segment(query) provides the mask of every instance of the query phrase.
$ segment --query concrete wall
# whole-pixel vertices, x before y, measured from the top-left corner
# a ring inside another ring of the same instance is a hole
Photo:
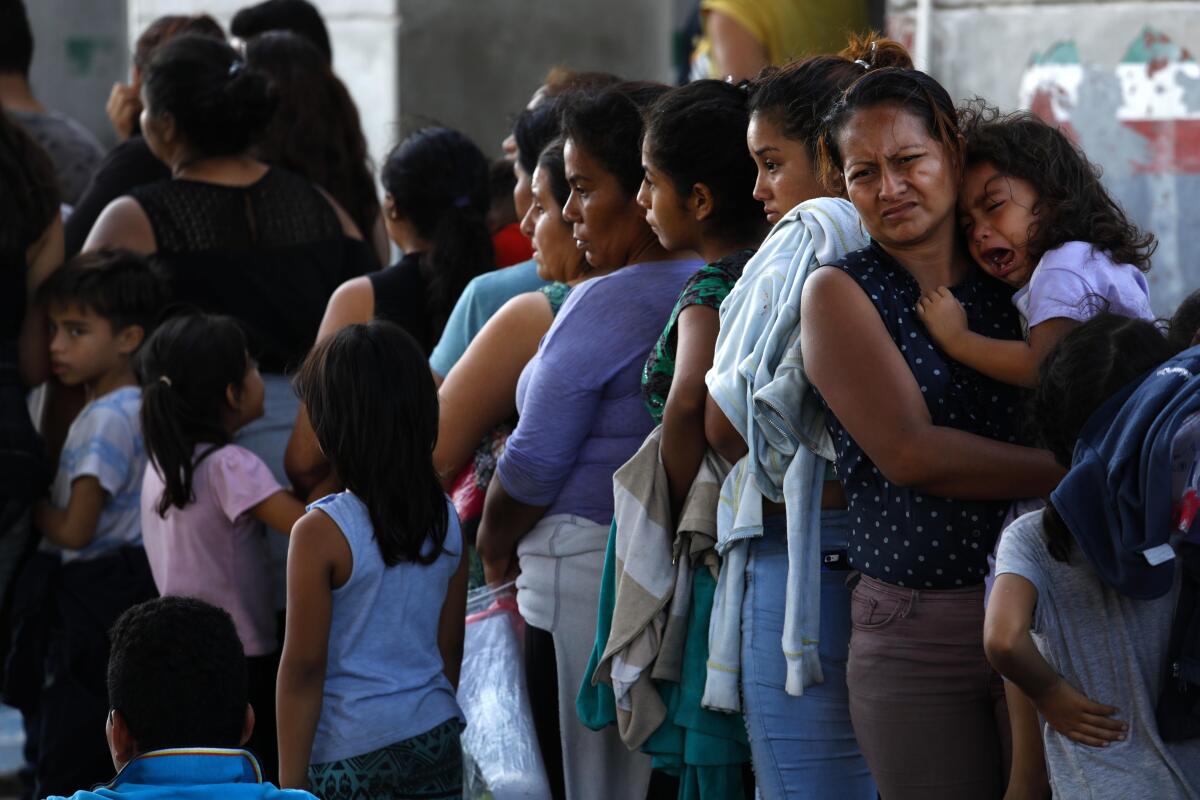
[[[630,76],[665,79],[669,76],[669,56],[676,14],[672,4],[656,0],[610,0],[604,4],[580,0],[505,0],[315,0],[325,17],[333,39],[334,65],[358,104],[373,158],[380,160],[394,142],[414,128],[433,123],[457,127],[472,137],[487,152],[497,154],[512,115],[520,110],[550,67],[559,64],[581,69],[604,69]],[[127,0],[130,40],[153,19],[164,13],[192,13],[203,7],[225,24],[247,0]],[[54,0],[63,4],[83,0]]]
[[[26,6],[35,38],[34,58],[31,70],[31,80],[35,93],[46,106],[75,118],[94,132],[103,143],[110,144],[116,141],[105,112],[105,105],[113,83],[125,80],[128,71],[129,51],[126,34],[125,0],[26,0]]]
[[[957,100],[979,95],[1004,109],[1031,108],[1044,118],[1060,124],[1103,169],[1106,185],[1135,220],[1159,237],[1160,243],[1149,278],[1155,312],[1168,315],[1183,297],[1200,287],[1200,263],[1195,243],[1185,236],[1197,221],[1200,207],[1200,66],[1191,55],[1200,49],[1200,3],[1156,0],[1140,2],[1066,2],[1006,0],[940,0],[934,3],[929,70]],[[915,21],[915,1],[890,0],[889,30],[911,44]]]
[[[506,135],[512,114],[521,110],[550,67],[559,64],[575,69],[611,71],[630,78],[670,79],[670,48],[675,25],[675,10],[663,0],[560,0],[552,3],[541,0],[399,0],[399,104],[404,130],[434,121],[462,129],[489,153],[499,154],[499,141]]]

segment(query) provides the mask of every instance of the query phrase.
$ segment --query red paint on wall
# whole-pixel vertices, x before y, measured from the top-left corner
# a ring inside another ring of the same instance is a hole
[[[1148,140],[1148,154],[1151,158],[1147,163],[1134,162],[1135,170],[1147,174],[1200,174],[1200,120],[1126,120],[1124,124]]]
[[[1047,123],[1057,127],[1073,142],[1079,144],[1078,134],[1069,121],[1061,120],[1054,112],[1056,95],[1065,98],[1066,92],[1059,87],[1049,84],[1045,84],[1037,89],[1032,96],[1029,106],[1030,111]]]

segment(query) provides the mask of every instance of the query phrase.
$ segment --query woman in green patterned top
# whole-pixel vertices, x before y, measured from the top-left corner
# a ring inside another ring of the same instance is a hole
[[[520,165],[532,175],[533,202],[520,227],[533,241],[539,277],[553,282],[535,291],[516,296],[499,309],[474,338],[463,355],[446,376],[439,390],[441,414],[433,464],[448,489],[487,436],[488,457],[482,459],[493,467],[499,454],[489,433],[516,417],[515,392],[521,371],[534,354],[573,285],[604,273],[589,266],[572,235],[572,226],[561,217],[570,190],[565,175],[559,129],[560,98],[552,98],[521,114],[514,127]],[[484,491],[491,471],[476,476]]]
[[[707,263],[688,280],[645,366],[642,381],[642,393],[652,417],[662,422],[661,457],[668,481],[673,511],[678,516],[706,451],[704,418],[707,396],[705,375],[712,363],[719,325],[718,309],[769,228],[754,194],[756,167],[745,145],[749,116],[745,91],[720,81],[704,80],[668,92],[647,112],[642,154],[645,177],[638,199],[660,243],[670,251],[696,251]],[[654,767],[680,774],[682,797],[710,800],[736,800],[753,795],[753,789],[744,785],[742,768],[751,756],[742,715],[709,711],[701,707],[708,655],[707,634],[716,584],[709,568],[693,570],[691,600],[680,683],[659,682],[659,690],[668,709],[667,721],[651,740],[656,744]],[[661,743],[676,742],[674,752]]]
[[[674,510],[677,514],[696,475],[705,452],[704,416],[707,394],[704,376],[711,366],[719,325],[718,308],[769,229],[759,204],[753,196],[757,168],[745,146],[749,115],[745,90],[720,81],[704,79],[666,93],[648,113],[643,145],[644,182],[637,198],[661,244],[669,250],[695,251],[708,263],[687,282],[664,331],[646,363],[642,381],[643,395],[652,416],[663,423],[661,452]]]

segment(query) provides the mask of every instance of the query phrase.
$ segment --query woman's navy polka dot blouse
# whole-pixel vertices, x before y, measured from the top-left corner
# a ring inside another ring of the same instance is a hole
[[[988,570],[986,556],[992,549],[1010,503],[950,500],[891,484],[830,412],[826,421],[837,451],[837,472],[847,495],[850,524],[848,559],[850,566],[875,579],[910,588],[956,588],[981,584]],[[1001,441],[1018,441],[1022,395],[1016,388],[1001,384],[949,359],[934,344],[914,311],[921,291],[910,274],[876,244],[833,263],[855,279],[870,298],[920,386],[935,425],[951,427]],[[969,277],[951,291],[965,308],[970,329],[992,338],[1020,338],[1019,320],[1008,288],[972,269]]]

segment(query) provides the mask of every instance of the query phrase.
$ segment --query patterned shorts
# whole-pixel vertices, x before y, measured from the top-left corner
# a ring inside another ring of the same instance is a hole
[[[365,754],[337,761],[310,765],[308,772],[311,792],[323,800],[387,800],[406,798],[417,800],[455,800],[462,797],[463,763],[460,736],[462,725],[458,719],[452,719],[422,734]]]

